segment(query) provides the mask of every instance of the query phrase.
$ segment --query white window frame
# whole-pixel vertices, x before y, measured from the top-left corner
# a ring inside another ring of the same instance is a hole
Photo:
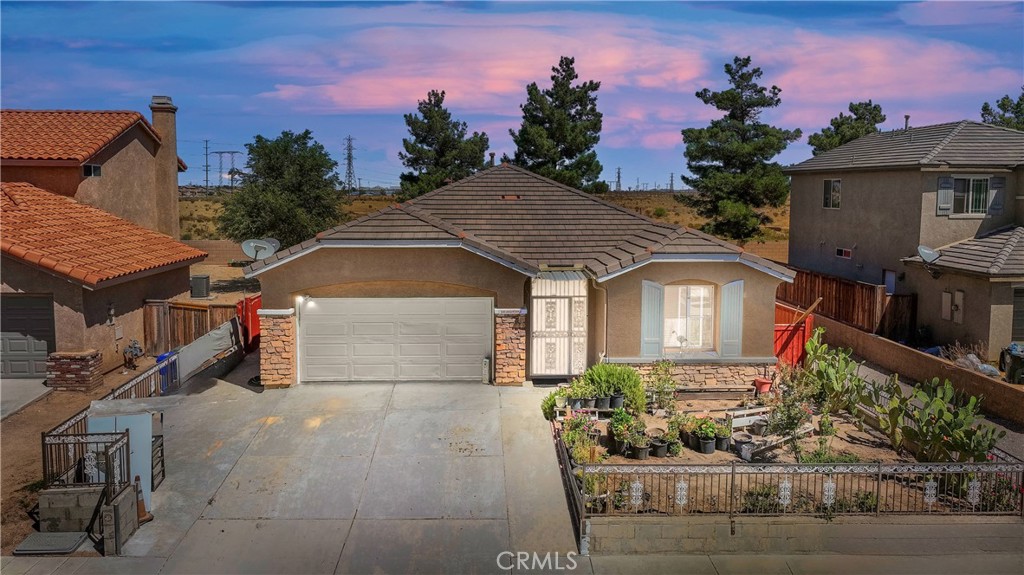
[[[97,164],[83,164],[83,177],[100,177],[102,172],[101,165]]]
[[[823,188],[822,205],[824,209],[833,209],[838,210],[841,206],[841,179],[823,179]]]
[[[953,191],[950,215],[984,215],[988,213],[990,198],[990,176],[986,175],[952,175],[954,185]],[[979,211],[975,206],[975,198],[976,192],[974,188],[974,182],[984,181],[985,185],[983,195],[982,205]],[[966,182],[966,189],[963,193],[963,211],[957,211],[957,181]]]
[[[667,356],[672,354],[684,355],[689,353],[715,351],[715,340],[714,333],[717,309],[716,302],[715,286],[710,284],[671,284],[664,286],[663,327],[663,353]],[[693,289],[708,290],[707,299],[711,309],[704,313],[703,301],[697,315],[689,316],[691,296],[689,292]],[[685,326],[691,321],[698,321],[702,323],[698,332],[702,335],[702,339],[695,345],[690,344],[684,345],[678,340],[680,332],[684,334],[690,332]],[[669,290],[675,290],[680,293],[676,299],[676,309],[670,309],[668,304],[669,298]],[[671,320],[676,322],[676,328],[670,332],[668,324]],[[705,342],[703,338],[705,332],[707,337]],[[673,338],[670,334],[677,334]],[[707,325],[702,324],[707,321]]]
[[[850,248],[846,248],[836,247],[835,256],[841,259],[852,259],[852,251]]]

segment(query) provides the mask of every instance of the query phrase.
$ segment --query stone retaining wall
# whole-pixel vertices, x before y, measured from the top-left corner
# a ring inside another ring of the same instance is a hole
[[[102,354],[94,349],[78,352],[55,352],[48,355],[47,362],[47,386],[60,390],[90,391],[102,385],[104,381]]]
[[[672,367],[672,375],[679,388],[696,387],[725,387],[752,386],[754,378],[764,376],[766,369],[769,377],[775,372],[775,364],[709,364],[675,363]],[[641,364],[630,364],[643,376],[648,375],[654,367],[651,362]]]
[[[523,385],[526,378],[526,349],[527,343],[526,314],[517,315],[495,315],[495,363],[494,367],[495,379],[495,385]]]
[[[589,553],[593,555],[630,555],[692,553],[710,554],[719,553],[812,554],[835,553],[847,555],[893,555],[908,554],[923,555],[993,553],[1020,553],[1024,540],[1024,521],[1021,517],[943,516],[851,516],[834,518],[831,522],[815,517],[737,517],[733,523],[728,516],[690,516],[680,517],[603,517],[590,519]]]

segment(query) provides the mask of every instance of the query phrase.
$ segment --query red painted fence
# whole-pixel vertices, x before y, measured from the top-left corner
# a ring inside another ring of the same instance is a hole
[[[806,355],[805,345],[808,339],[812,336],[814,328],[814,314],[809,315],[799,323],[794,323],[803,312],[797,309],[776,302],[775,313],[774,342],[774,352],[780,364],[784,363],[790,365],[802,365]]]

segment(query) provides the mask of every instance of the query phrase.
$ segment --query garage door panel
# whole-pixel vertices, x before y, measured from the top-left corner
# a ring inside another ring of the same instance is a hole
[[[29,296],[5,294],[0,300],[0,361],[0,375],[13,378],[24,377],[46,377],[46,359],[49,352],[55,351],[55,329],[53,317],[53,302],[51,296]]]
[[[492,299],[488,298],[403,298],[381,299],[351,298],[317,298],[314,304],[300,309],[299,334],[301,379],[305,381],[392,380],[426,381],[451,379],[480,381],[482,360],[491,355],[493,331]]]
[[[28,339],[11,339],[5,341],[5,352],[10,353],[28,353],[32,347]]]

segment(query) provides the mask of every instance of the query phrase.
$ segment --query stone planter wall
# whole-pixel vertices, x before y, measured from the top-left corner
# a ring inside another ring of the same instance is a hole
[[[47,386],[60,390],[90,391],[103,384],[104,378],[102,367],[103,361],[102,354],[94,349],[78,352],[56,352],[49,354],[47,361]]]
[[[527,343],[526,314],[518,315],[496,315],[495,320],[495,359],[494,363],[495,385],[523,385],[526,378],[526,351]]]
[[[262,386],[269,389],[290,387],[297,382],[296,363],[296,331],[294,310],[266,310],[262,309],[258,311],[260,322],[260,373]]]
[[[754,378],[763,376],[767,367],[768,377],[775,373],[776,364],[713,364],[675,363],[672,369],[672,375],[679,388],[694,387],[719,387],[752,386]],[[631,364],[636,369],[644,376],[650,373],[653,367],[653,363]]]

